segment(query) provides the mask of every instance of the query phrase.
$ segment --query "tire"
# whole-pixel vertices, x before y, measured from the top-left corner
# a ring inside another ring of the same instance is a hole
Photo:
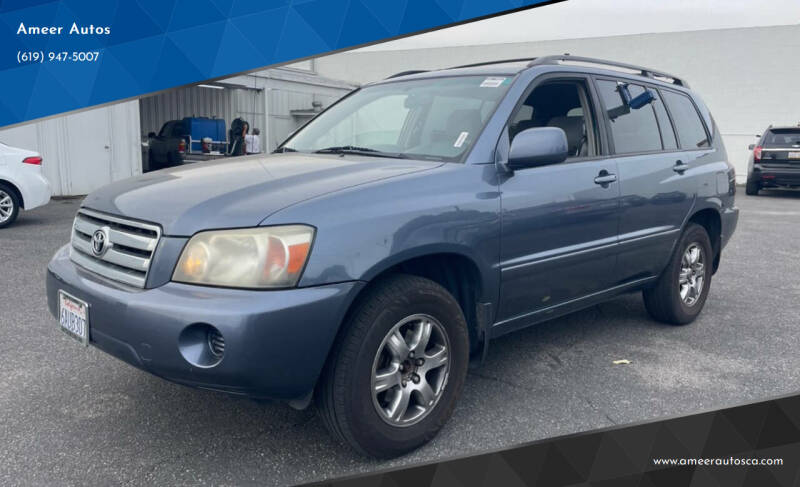
[[[0,183],[0,229],[7,227],[14,223],[18,217],[20,206],[19,198],[15,189],[7,184],[3,183]]]
[[[745,187],[745,193],[748,195],[753,196],[758,195],[760,188],[760,186],[758,182],[748,180]]]
[[[691,222],[682,235],[668,264],[654,286],[643,291],[644,303],[648,312],[655,320],[673,325],[684,325],[692,322],[701,312],[707,298],[711,283],[713,263],[712,246],[707,232],[704,227]],[[698,249],[700,253],[698,260],[702,265],[702,270],[695,265],[688,265],[687,251],[691,248]],[[683,288],[687,290],[687,299],[681,296]],[[683,284],[682,271],[688,274]],[[687,272],[685,267],[692,269]],[[698,281],[702,276],[702,282]]]
[[[381,458],[395,457],[415,449],[432,439],[451,416],[464,384],[468,366],[469,348],[468,329],[460,306],[448,291],[433,281],[415,276],[399,274],[377,281],[354,309],[336,343],[323,372],[316,396],[318,410],[332,435],[364,455]],[[400,364],[396,356],[415,349],[416,332],[426,321],[431,334],[426,346],[417,348],[417,354]],[[394,378],[383,392],[373,394],[377,379],[376,371],[397,370],[384,376]],[[395,399],[404,397],[408,396],[408,410],[397,406],[394,420],[389,416]],[[393,330],[400,330],[405,349],[389,336]],[[422,407],[423,401],[433,397],[430,407]],[[444,345],[446,361],[429,357],[440,357]],[[416,390],[428,390],[427,398]],[[420,349],[424,357],[420,366]]]

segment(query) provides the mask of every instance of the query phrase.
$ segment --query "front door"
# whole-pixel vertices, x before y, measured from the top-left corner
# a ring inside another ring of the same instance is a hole
[[[615,159],[603,158],[599,132],[595,117],[596,109],[587,80],[582,77],[542,81],[531,89],[509,122],[508,129],[512,144],[514,135],[525,129],[540,126],[562,127],[567,136],[570,157],[561,164],[517,170],[500,183],[502,204],[501,291],[498,320],[503,332],[523,326],[558,313],[580,298],[605,290],[612,285],[615,270],[619,196],[619,184],[614,180],[618,171]]]

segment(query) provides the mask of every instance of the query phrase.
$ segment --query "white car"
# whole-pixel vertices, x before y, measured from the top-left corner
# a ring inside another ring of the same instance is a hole
[[[11,225],[17,218],[20,208],[28,210],[48,204],[51,194],[51,188],[49,183],[42,173],[42,158],[37,152],[11,147],[0,142],[0,229]]]

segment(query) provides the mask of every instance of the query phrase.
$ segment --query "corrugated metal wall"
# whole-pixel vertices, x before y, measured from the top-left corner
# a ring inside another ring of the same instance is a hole
[[[139,103],[132,101],[53,118],[0,131],[0,140],[10,145],[37,151],[43,156],[43,173],[51,183],[54,196],[82,195],[111,182],[141,173],[141,151],[138,133],[139,127]]]

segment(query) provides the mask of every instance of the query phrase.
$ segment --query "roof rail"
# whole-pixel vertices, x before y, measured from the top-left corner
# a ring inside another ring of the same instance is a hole
[[[624,69],[639,72],[641,76],[652,78],[662,78],[667,82],[688,88],[686,81],[676,76],[663,72],[653,70],[639,66],[619,62],[587,57],[573,56],[569,54],[553,55],[540,57],[536,58],[529,62],[528,67],[539,65],[554,64],[558,64],[561,62],[574,62],[585,63]]]
[[[427,72],[427,70],[408,70],[406,71],[399,72],[387,77],[387,78],[384,79],[390,79],[403,76],[416,74],[423,73]]]
[[[535,57],[528,57],[526,58],[518,58],[498,60],[488,61],[468,64],[464,65],[455,66],[445,69],[456,69],[463,68],[476,67],[497,64],[517,62],[528,62],[532,61],[536,59]]]

